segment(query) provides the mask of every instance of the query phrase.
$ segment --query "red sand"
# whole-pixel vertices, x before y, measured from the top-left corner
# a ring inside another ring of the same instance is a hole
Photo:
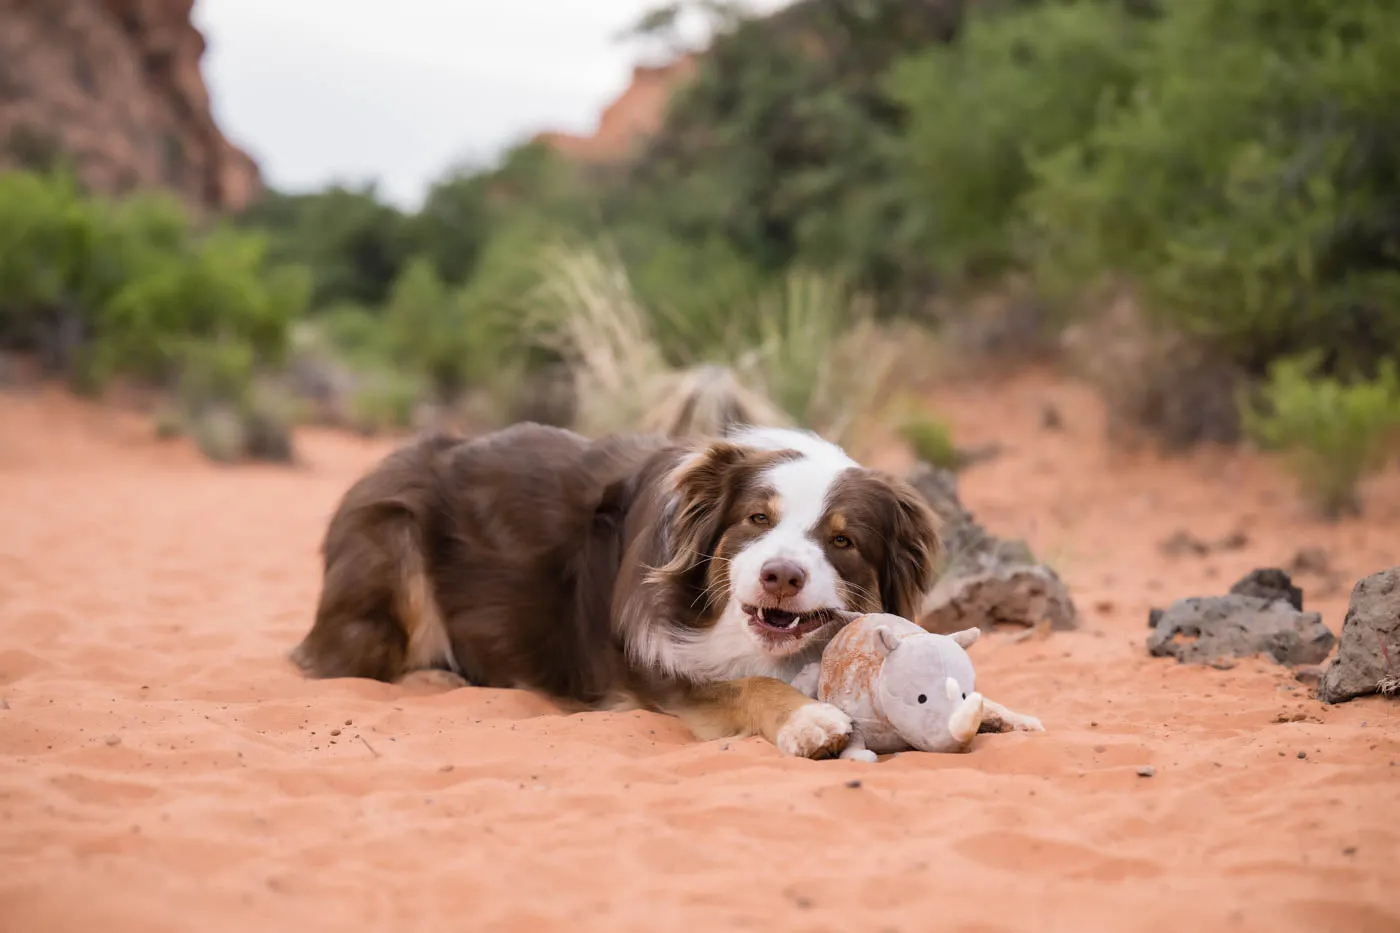
[[[1352,580],[1400,560],[1400,474],[1370,484],[1365,521],[1313,523],[1271,463],[1233,452],[1173,461],[1111,456],[1099,440],[1099,410],[1083,388],[1031,375],[933,397],[967,444],[1001,440],[1007,453],[965,474],[964,500],[994,532],[1027,537],[1069,580],[1085,619],[1081,631],[1019,641],[998,633],[972,649],[986,693],[1044,720],[1046,735],[980,736],[969,756],[906,755],[874,765],[787,760],[759,739],[697,744],[673,720],[650,714],[553,715],[547,702],[512,692],[301,680],[283,657],[307,627],[318,588],[318,536],[339,494],[387,445],[306,431],[300,469],[212,467],[181,443],[152,441],[148,423],[47,393],[0,396],[0,931],[440,930],[602,931],[683,929],[970,931],[1400,931],[1400,703],[1374,698],[1325,709],[1277,665],[1251,660],[1221,671],[1146,657],[1146,610],[1180,595],[1219,591],[1255,565],[1285,563],[1300,546],[1324,547],[1339,579],[1299,576],[1310,604],[1338,631]],[[1209,541],[1243,530],[1247,545],[1205,557],[1163,557],[1157,543],[1180,528]],[[1065,432],[1042,430],[1039,406],[1052,399],[1063,411]]]

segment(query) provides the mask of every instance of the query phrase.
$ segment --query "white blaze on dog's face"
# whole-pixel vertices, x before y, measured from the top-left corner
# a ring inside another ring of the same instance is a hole
[[[938,546],[936,521],[919,494],[900,481],[861,467],[840,448],[808,433],[748,428],[698,454],[682,468],[680,484],[686,503],[678,517],[686,546],[700,552],[702,618],[672,646],[676,668],[700,671],[713,677],[783,676],[843,623],[846,612],[889,611],[910,616],[931,582]]]

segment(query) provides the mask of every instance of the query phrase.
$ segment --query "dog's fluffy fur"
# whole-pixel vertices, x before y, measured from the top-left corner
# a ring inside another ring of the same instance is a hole
[[[840,611],[886,611],[912,617],[932,581],[940,547],[936,518],[919,494],[899,479],[859,466],[839,448],[807,433],[771,428],[742,429],[714,442],[683,442],[650,436],[621,436],[592,441],[563,429],[521,424],[471,441],[434,434],[391,453],[347,492],[330,523],[323,543],[324,581],[315,622],[292,657],[311,677],[359,676],[394,682],[418,670],[448,669],[476,685],[533,689],[578,709],[637,706],[677,713],[702,737],[761,734],[789,754],[820,758],[840,751],[850,732],[850,719],[833,707],[812,701],[787,684],[844,623]]]

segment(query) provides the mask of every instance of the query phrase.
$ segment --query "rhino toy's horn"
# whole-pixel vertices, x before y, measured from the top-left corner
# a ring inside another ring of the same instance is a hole
[[[981,695],[975,692],[968,695],[953,712],[949,722],[949,731],[953,739],[960,744],[970,743],[980,729],[984,713],[984,703]]]

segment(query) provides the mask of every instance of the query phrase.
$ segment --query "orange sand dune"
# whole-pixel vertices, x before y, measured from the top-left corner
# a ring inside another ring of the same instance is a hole
[[[1324,709],[1280,667],[1253,660],[1223,671],[1145,657],[1146,609],[1180,595],[1221,590],[1252,565],[1285,562],[1300,546],[1323,546],[1342,578],[1298,578],[1337,631],[1352,579],[1400,560],[1400,475],[1372,484],[1367,519],[1329,527],[1310,522],[1271,465],[1243,455],[1204,455],[1173,463],[1110,457],[1098,440],[1098,411],[1083,390],[1038,376],[934,397],[968,444],[1000,439],[1008,452],[966,474],[965,500],[994,531],[1024,535],[1069,578],[1085,617],[1082,631],[1020,641],[998,633],[973,649],[987,693],[1046,722],[1046,735],[980,736],[969,756],[904,755],[878,764],[786,760],[759,739],[697,744],[671,719],[642,713],[554,716],[546,702],[511,692],[300,680],[283,657],[307,626],[318,588],[318,536],[339,494],[386,446],[308,431],[301,468],[214,468],[180,444],[151,441],[146,424],[49,394],[0,396],[0,931],[440,930],[607,931],[704,929],[926,931],[1400,931],[1400,704],[1375,698]],[[1205,557],[1164,558],[1156,544],[1180,527],[1210,541],[1243,530],[1246,546]],[[1040,429],[1040,404],[1053,398],[1066,417],[1064,433]]]

